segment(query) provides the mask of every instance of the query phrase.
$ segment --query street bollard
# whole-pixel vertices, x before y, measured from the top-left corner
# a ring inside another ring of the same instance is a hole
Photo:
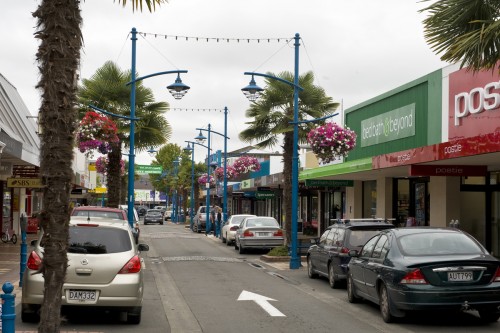
[[[15,310],[15,299],[16,295],[12,294],[14,287],[10,282],[5,282],[2,287],[4,294],[0,294],[0,297],[2,301],[2,312],[1,316],[2,328],[2,333],[15,333],[15,317],[16,319]]]

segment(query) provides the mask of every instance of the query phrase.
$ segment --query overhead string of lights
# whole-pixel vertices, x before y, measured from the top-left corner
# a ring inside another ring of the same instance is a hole
[[[221,113],[225,111],[224,109],[208,108],[167,108],[167,110],[176,111],[190,111],[195,112],[193,111],[200,112],[221,112]]]
[[[228,42],[248,42],[246,43],[255,42],[259,43],[262,42],[269,42],[267,43],[284,41],[288,43],[293,40],[293,37],[273,38],[237,38],[215,37],[200,37],[192,36],[172,35],[168,35],[155,33],[141,32],[136,33],[144,37],[151,36],[158,38],[162,38],[167,39],[169,38],[177,40],[181,39],[187,41],[205,41],[207,42],[212,41],[219,42],[223,41]]]

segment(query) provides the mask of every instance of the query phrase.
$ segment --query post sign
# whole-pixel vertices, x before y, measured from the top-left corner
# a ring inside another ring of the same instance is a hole
[[[139,174],[161,174],[162,172],[162,167],[158,165],[136,165],[135,170],[136,173]]]
[[[353,180],[339,180],[319,179],[306,179],[305,182],[306,187],[320,186],[327,187],[344,187],[342,186],[349,187],[353,187],[354,183]]]

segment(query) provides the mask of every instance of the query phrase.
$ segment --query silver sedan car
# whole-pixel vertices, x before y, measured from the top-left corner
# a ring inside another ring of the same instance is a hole
[[[284,243],[284,238],[283,231],[275,218],[271,217],[260,217],[257,216],[253,217],[247,217],[241,222],[235,237],[235,249],[239,251],[240,254],[244,253],[247,249],[271,249],[275,247],[282,246]]]
[[[143,299],[143,262],[139,252],[149,250],[149,246],[145,244],[136,244],[132,231],[127,221],[102,218],[92,218],[71,216],[69,231],[68,266],[65,281],[62,292],[62,303],[63,309],[73,307],[83,308],[83,307],[126,312],[128,324],[140,324]],[[39,238],[33,242],[34,247],[27,261],[27,266],[23,278],[22,306],[21,315],[22,321],[29,322],[35,322],[39,320],[39,311],[43,300],[44,286],[44,276],[39,271],[43,262],[45,236],[41,231]]]
[[[222,228],[222,242],[227,244],[225,245],[229,246],[234,242],[236,233],[238,229],[240,224],[243,220],[244,218],[249,217],[254,217],[257,215],[245,214],[235,214],[237,215],[232,215],[224,225]]]

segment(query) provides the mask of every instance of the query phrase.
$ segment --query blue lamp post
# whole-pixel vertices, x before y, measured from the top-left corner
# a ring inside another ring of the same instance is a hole
[[[194,139],[200,143],[205,141],[207,137],[203,136],[202,131],[207,131],[208,133],[208,142],[207,146],[208,150],[207,167],[207,178],[209,182],[210,176],[210,138],[212,133],[222,136],[224,139],[224,178],[223,201],[223,222],[227,221],[227,139],[229,139],[227,136],[227,114],[228,110],[225,106],[224,111],[225,117],[224,134],[218,132],[211,129],[211,125],[208,123],[208,129],[197,128],[195,129],[200,131],[198,136]],[[210,187],[208,181],[207,185],[206,202],[206,212],[207,234],[209,230],[210,221],[209,217],[210,203]]]
[[[279,81],[293,87],[294,89],[294,96],[293,101],[294,109],[293,122],[289,122],[293,125],[293,144],[292,167],[292,203],[291,207],[292,211],[291,232],[291,244],[290,269],[297,269],[301,267],[301,262],[297,252],[298,239],[297,235],[298,229],[298,184],[299,169],[298,146],[298,124],[321,121],[334,116],[339,113],[332,114],[321,118],[301,121],[298,120],[299,100],[299,91],[304,90],[299,85],[299,57],[300,35],[296,32],[294,39],[295,52],[294,69],[294,83],[281,78],[265,74],[252,72],[245,72],[244,75],[252,75],[249,85],[241,89],[246,97],[252,102],[257,100],[264,89],[257,86],[253,76],[260,76]]]
[[[192,155],[191,158],[191,192],[190,197],[191,195],[190,206],[190,230],[193,230],[193,223],[195,207],[194,196],[194,145],[196,144],[209,149],[208,147],[200,143],[198,143],[190,141],[184,141],[188,143],[187,147],[183,148],[185,149],[183,150],[189,152],[190,150]],[[189,145],[192,144],[192,146]]]
[[[177,224],[178,220],[178,205],[177,186],[177,178],[179,162],[179,159],[177,159],[173,161],[174,171],[174,176],[175,184],[173,192],[173,199],[172,222]]]
[[[134,217],[133,210],[135,201],[134,197],[135,151],[134,153],[135,127],[135,120],[136,96],[136,83],[145,79],[156,76],[170,74],[177,74],[177,78],[173,84],[166,87],[175,99],[181,99],[186,94],[190,87],[182,83],[180,76],[181,73],[187,73],[187,70],[177,70],[160,72],[136,78],[136,50],[137,32],[136,28],[132,28],[131,34],[132,46],[131,81],[126,84],[131,86],[130,101],[130,133],[129,140],[130,147],[129,154],[128,177],[128,193],[127,197],[128,203],[128,222],[132,227],[134,223]]]

